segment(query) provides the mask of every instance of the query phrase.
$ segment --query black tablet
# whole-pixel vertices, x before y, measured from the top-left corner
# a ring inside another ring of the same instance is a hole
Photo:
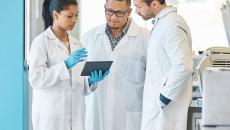
[[[114,62],[112,61],[87,61],[85,64],[81,73],[81,76],[90,76],[92,71],[101,70],[102,70],[103,75],[107,70],[109,70],[111,66],[111,64]]]

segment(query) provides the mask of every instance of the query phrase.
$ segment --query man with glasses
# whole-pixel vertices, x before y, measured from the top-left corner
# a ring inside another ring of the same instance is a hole
[[[174,7],[166,5],[165,0],[133,0],[134,4],[136,7],[136,13],[140,15],[145,21],[154,17],[153,23],[153,27],[150,34],[150,38],[148,46],[148,55],[146,71],[146,76],[143,99],[143,107],[142,130],[186,130],[188,108],[192,98],[192,76],[193,68],[192,47],[191,36],[189,28],[185,21],[182,17],[177,14],[177,9]]]
[[[88,61],[114,61],[110,69],[110,74],[103,82],[99,83],[97,91],[90,96],[86,97],[86,130],[140,130],[141,126],[142,106],[142,99],[145,74],[148,31],[145,29],[139,26],[129,17],[131,13],[132,9],[130,8],[131,2],[130,0],[107,0],[104,6],[105,10],[105,16],[107,23],[91,30],[85,34],[82,42],[88,50]]]

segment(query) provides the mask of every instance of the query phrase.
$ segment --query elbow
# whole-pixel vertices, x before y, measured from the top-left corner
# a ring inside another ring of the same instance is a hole
[[[32,76],[29,76],[29,81],[30,85],[33,89],[40,88],[41,84],[39,83],[38,79]]]
[[[43,88],[44,86],[45,79],[41,77],[45,77],[44,76],[37,73],[30,73],[29,76],[28,80],[29,79],[30,86],[34,89]]]

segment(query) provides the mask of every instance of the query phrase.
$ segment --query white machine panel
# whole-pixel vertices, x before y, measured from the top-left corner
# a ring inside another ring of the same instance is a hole
[[[209,68],[205,71],[204,75],[203,98],[203,108],[202,117],[203,126],[207,125],[208,126],[217,126],[218,129],[212,128],[204,129],[207,130],[230,130],[230,70],[228,69]]]

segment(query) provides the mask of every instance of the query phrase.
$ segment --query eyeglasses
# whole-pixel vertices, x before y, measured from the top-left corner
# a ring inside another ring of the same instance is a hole
[[[125,11],[117,10],[119,11],[114,11],[110,9],[105,9],[105,14],[111,16],[114,14],[118,17],[123,17],[129,10],[129,9]]]

